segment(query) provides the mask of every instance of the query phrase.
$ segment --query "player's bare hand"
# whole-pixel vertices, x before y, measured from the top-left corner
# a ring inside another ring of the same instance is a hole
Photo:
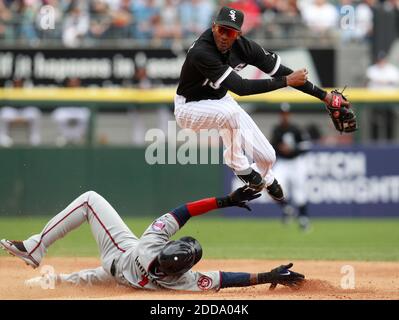
[[[305,84],[308,78],[308,71],[304,68],[293,72],[287,76],[287,85],[295,87],[296,86],[300,86]]]

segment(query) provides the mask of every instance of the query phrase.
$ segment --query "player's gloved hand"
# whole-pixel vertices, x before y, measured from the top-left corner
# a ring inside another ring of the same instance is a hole
[[[248,206],[248,202],[261,196],[261,193],[252,189],[247,186],[244,186],[237,189],[225,197],[217,198],[218,207],[220,208],[233,206],[237,206],[242,207],[250,211],[252,209]]]
[[[261,284],[269,283],[271,284],[269,289],[272,290],[279,284],[295,289],[299,289],[305,280],[305,276],[299,273],[289,270],[294,264],[290,263],[286,265],[281,265],[278,267],[273,269],[269,272],[261,273],[258,274],[258,283]]]
[[[255,199],[261,196],[260,192],[252,189],[247,186],[244,186],[237,189],[228,195],[229,198],[232,206],[237,206],[245,208],[251,212],[251,208],[246,204],[250,201]]]
[[[326,96],[323,100],[327,107],[331,105],[333,100],[333,94],[332,92],[328,92]],[[341,103],[341,107],[342,106],[346,108],[349,108],[350,106],[350,102],[348,100],[344,99],[342,99]]]
[[[358,129],[356,115],[350,103],[342,93],[337,91],[338,90],[334,90],[328,93],[324,99],[328,113],[335,127],[340,133],[344,132],[349,133],[356,131]]]
[[[287,286],[294,289],[299,289],[305,280],[305,276],[299,273],[289,270],[294,264],[290,263],[286,265],[280,265],[279,267],[272,269],[269,273],[269,279],[271,284],[269,289],[272,290],[279,284],[282,285]]]

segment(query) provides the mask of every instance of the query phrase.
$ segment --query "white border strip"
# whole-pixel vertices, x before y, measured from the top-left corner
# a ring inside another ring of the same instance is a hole
[[[277,60],[275,65],[273,69],[270,73],[268,73],[269,76],[273,76],[277,71],[279,68],[281,63],[281,59],[279,55],[277,55]]]
[[[214,83],[215,87],[219,87],[220,85],[227,77],[233,70],[233,68],[229,66],[228,68],[222,76]]]

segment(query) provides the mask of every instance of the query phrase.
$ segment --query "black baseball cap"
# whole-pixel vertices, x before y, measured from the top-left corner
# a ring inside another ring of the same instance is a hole
[[[239,31],[241,31],[242,23],[243,25],[244,16],[243,12],[229,7],[223,6],[225,7],[222,7],[215,21],[215,23],[221,25],[235,29]]]

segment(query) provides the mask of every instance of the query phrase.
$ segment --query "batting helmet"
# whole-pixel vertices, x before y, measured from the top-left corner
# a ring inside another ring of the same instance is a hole
[[[158,256],[159,270],[163,272],[168,275],[177,275],[185,273],[189,270],[201,259],[202,255],[202,248],[199,242],[195,239],[191,237],[187,236],[175,241],[171,241],[167,243]]]

